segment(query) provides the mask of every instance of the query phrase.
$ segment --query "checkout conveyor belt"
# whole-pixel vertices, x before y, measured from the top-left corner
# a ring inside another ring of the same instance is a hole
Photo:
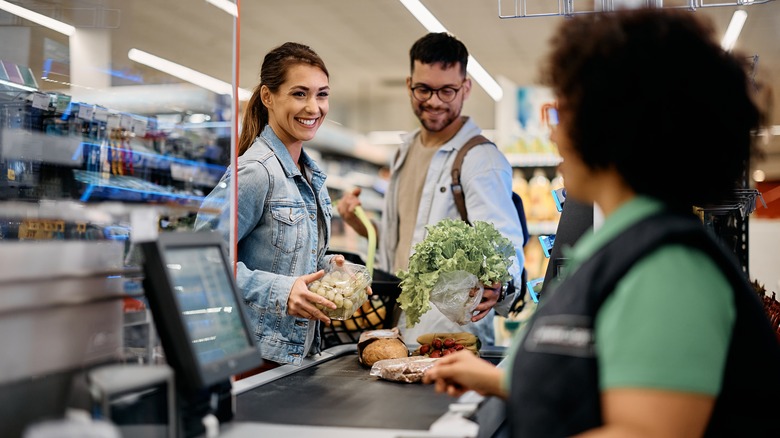
[[[455,399],[445,394],[436,393],[432,386],[388,381],[369,375],[370,369],[359,364],[356,351],[353,346],[321,361],[270,381],[255,385],[237,394],[234,422],[256,422],[307,426],[421,430],[426,432],[434,422],[446,413]],[[269,374],[279,368],[262,374]]]

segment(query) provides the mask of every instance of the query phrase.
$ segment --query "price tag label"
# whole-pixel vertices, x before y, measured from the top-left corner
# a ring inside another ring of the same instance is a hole
[[[121,114],[120,117],[120,128],[127,130],[130,130],[132,126],[132,122],[133,120],[131,116],[126,114]]]
[[[90,105],[79,104],[78,117],[79,118],[85,120],[92,121],[93,117],[94,108]]]
[[[95,107],[93,115],[93,119],[94,121],[103,122],[107,122],[108,120],[109,113],[107,109],[98,107]]]
[[[69,105],[71,101],[71,97],[67,95],[58,94],[56,97],[56,111],[59,113],[63,113],[67,110]]]
[[[32,107],[38,109],[47,110],[49,107],[50,99],[48,94],[40,93],[34,93],[32,97]]]
[[[144,120],[133,119],[132,132],[138,137],[144,137],[146,133],[147,127],[147,122]]]
[[[109,114],[107,118],[107,125],[106,127],[108,130],[117,129],[120,127],[120,116],[115,114]]]

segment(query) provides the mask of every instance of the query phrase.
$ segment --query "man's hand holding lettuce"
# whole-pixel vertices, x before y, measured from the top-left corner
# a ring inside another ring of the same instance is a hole
[[[398,301],[400,308],[406,312],[407,326],[411,327],[418,323],[421,315],[430,309],[431,294],[437,286],[436,293],[443,288],[442,281],[461,280],[470,274],[476,277],[472,285],[464,290],[447,291],[448,296],[459,295],[463,306],[467,304],[470,288],[487,286],[508,281],[511,277],[511,271],[520,269],[514,263],[516,258],[514,248],[510,240],[504,237],[489,222],[475,221],[472,226],[461,220],[445,219],[438,223],[427,227],[428,233],[425,239],[414,246],[414,253],[410,259],[408,270],[399,272],[401,292]],[[441,310],[440,302],[435,298],[436,305]],[[463,324],[469,321],[458,322]]]

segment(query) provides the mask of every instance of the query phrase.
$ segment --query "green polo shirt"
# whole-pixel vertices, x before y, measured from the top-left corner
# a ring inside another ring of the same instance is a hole
[[[720,389],[730,339],[736,316],[730,284],[714,262],[702,252],[679,245],[666,245],[640,260],[617,284],[615,291],[607,298],[596,317],[595,324],[596,353],[599,361],[600,385],[602,389],[631,387],[661,389],[716,395]],[[585,233],[574,247],[565,252],[568,261],[567,271],[572,272],[614,237],[635,223],[662,209],[662,204],[650,198],[638,197],[620,207],[606,219],[602,227],[594,233]],[[510,388],[511,368],[505,375],[505,387]],[[513,345],[509,352],[512,356],[518,349],[518,345]],[[511,367],[511,360],[506,360],[504,366]],[[522,336],[518,336],[513,343],[518,344]]]

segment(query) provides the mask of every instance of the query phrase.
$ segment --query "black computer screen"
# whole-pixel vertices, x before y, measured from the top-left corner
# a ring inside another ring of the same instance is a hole
[[[241,309],[232,290],[232,285],[225,271],[219,247],[214,246],[201,248],[167,248],[164,253],[175,294],[192,346],[202,366],[239,354],[251,345],[239,313]]]
[[[228,380],[231,376],[259,366],[262,362],[245,314],[243,301],[235,285],[231,268],[220,238],[213,233],[162,233],[156,242],[147,242],[142,245],[144,252],[145,290],[167,361],[177,374],[177,380],[187,388],[197,390]]]

